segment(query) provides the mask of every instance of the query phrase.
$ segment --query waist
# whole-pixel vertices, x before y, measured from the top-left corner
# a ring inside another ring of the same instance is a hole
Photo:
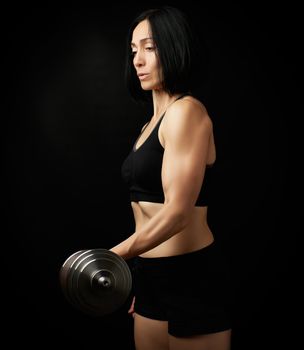
[[[155,257],[136,256],[135,260],[138,265],[147,267],[166,266],[171,266],[176,269],[178,263],[182,264],[186,261],[196,264],[199,259],[200,263],[202,258],[208,259],[207,258],[210,254],[214,255],[216,250],[217,254],[219,248],[217,244],[214,239],[206,245],[198,249],[194,250],[188,252],[175,255]]]
[[[193,208],[190,214],[187,226],[181,231],[177,233],[167,240],[161,243],[147,252],[141,254],[142,257],[156,257],[169,256],[181,254],[196,250],[208,245],[213,239],[213,235],[207,223],[207,207],[193,207]],[[131,204],[136,225],[136,230],[140,230],[143,227],[163,208],[164,204],[145,202],[132,202]]]

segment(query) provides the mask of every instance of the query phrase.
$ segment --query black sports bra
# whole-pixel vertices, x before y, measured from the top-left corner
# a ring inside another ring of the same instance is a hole
[[[138,140],[145,128],[141,132],[133,146],[132,150],[124,161],[121,168],[122,177],[127,184],[130,190],[130,200],[135,202],[144,201],[160,203],[164,203],[164,196],[161,178],[161,171],[164,149],[159,141],[158,134],[159,127],[165,114],[165,112],[160,118],[148,137],[137,149],[135,148]],[[213,166],[209,166],[207,165],[202,186],[196,202],[195,206],[204,206],[208,205],[212,184],[212,172]]]

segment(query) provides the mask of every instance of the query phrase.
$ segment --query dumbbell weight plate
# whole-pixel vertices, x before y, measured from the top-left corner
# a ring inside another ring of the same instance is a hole
[[[90,315],[101,316],[112,313],[122,306],[128,297],[130,293],[132,285],[132,279],[130,270],[125,260],[116,254],[106,249],[93,249],[79,251],[71,255],[64,263],[60,271],[60,282],[65,295],[70,302],[77,308]]]

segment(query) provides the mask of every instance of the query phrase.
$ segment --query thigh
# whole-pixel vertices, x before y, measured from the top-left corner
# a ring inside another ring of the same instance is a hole
[[[172,350],[190,350],[188,349],[195,350],[230,350],[231,344],[231,330],[227,330],[221,332],[199,335],[188,337],[175,337],[169,334],[169,349]]]
[[[154,349],[163,350],[169,350],[168,325],[168,321],[163,321],[151,319],[142,316],[134,312],[134,335],[136,350],[156,350]]]

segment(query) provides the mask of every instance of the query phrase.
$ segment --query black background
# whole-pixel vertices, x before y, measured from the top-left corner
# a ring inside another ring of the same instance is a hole
[[[132,318],[127,314],[128,302],[117,312],[102,319],[95,319],[73,309],[65,300],[59,285],[58,272],[64,260],[76,250],[92,248],[110,248],[133,232],[134,223],[127,190],[121,178],[120,168],[142,126],[150,116],[150,109],[133,104],[124,86],[123,77],[125,38],[129,23],[140,10],[160,4],[151,3],[139,6],[130,4],[94,7],[11,7],[5,14],[4,34],[5,60],[3,67],[4,105],[7,109],[2,117],[4,146],[3,219],[2,277],[4,333],[12,344],[18,343],[41,349],[49,345],[96,346],[101,349],[133,349]],[[216,4],[197,4],[187,1],[187,5],[178,6],[189,14],[197,28],[208,53],[208,79],[200,94],[213,120],[218,156],[218,188],[209,209],[209,221],[216,237],[224,246],[232,266],[235,296],[233,349],[272,349],[281,344],[293,348],[297,327],[293,316],[298,307],[295,281],[296,235],[295,205],[290,199],[295,183],[289,176],[295,165],[291,161],[291,129],[299,97],[296,88],[296,56],[298,27],[297,8],[278,6],[266,8],[256,3],[243,6]]]

